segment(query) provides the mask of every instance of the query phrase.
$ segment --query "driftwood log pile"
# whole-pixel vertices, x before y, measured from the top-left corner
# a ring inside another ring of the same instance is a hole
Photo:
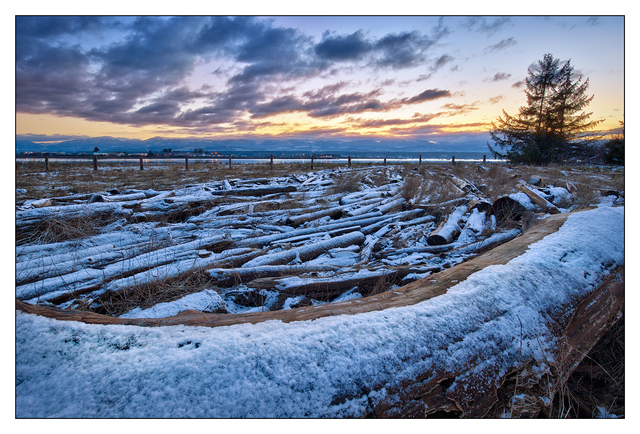
[[[477,363],[487,366],[487,370],[475,369],[475,375],[469,377],[466,369],[453,371],[445,365],[435,370],[431,369],[387,388],[385,398],[376,403],[369,415],[376,417],[441,417],[445,415],[467,417],[500,416],[499,409],[509,407],[511,417],[547,414],[553,401],[544,397],[553,397],[573,370],[606,331],[624,313],[624,267],[619,267],[586,297],[574,304],[570,311],[560,311],[551,318],[557,325],[556,334],[562,344],[550,358],[562,362],[552,364],[554,381],[548,379],[549,372],[542,372],[532,365],[533,360],[519,360],[516,366],[505,364],[500,372],[494,370],[496,365],[500,365],[501,352],[477,354]],[[534,243],[557,230],[567,218],[567,213],[545,219],[524,235],[491,250],[483,255],[400,288],[363,299],[298,309],[238,315],[206,314],[194,311],[185,311],[174,317],[152,319],[118,318],[86,312],[32,305],[16,300],[16,309],[65,321],[78,321],[91,324],[118,324],[154,327],[176,325],[215,327],[244,323],[256,323],[275,320],[286,322],[307,321],[334,315],[350,315],[410,305],[446,294],[451,286],[489,265],[504,264],[521,255]]]
[[[99,194],[53,198],[16,210],[16,310],[60,320],[94,324],[154,327],[179,325],[213,327],[270,321],[291,323],[341,315],[353,315],[409,306],[446,294],[457,283],[490,266],[507,263],[525,253],[530,245],[557,231],[571,213],[561,212],[550,195],[528,183],[520,183],[521,192],[489,200],[473,183],[455,176],[450,180],[461,196],[443,203],[403,191],[404,181],[388,167],[362,170],[361,187],[377,175],[385,175],[388,182],[378,185],[370,183],[361,192],[335,192],[333,172],[325,171],[273,180],[229,180],[167,192],[149,191],[103,192]],[[477,365],[452,369],[448,366],[420,371],[396,384],[384,384],[385,398],[375,402],[364,416],[385,417],[442,416],[497,417],[500,408],[509,408],[511,416],[547,415],[552,401],[543,397],[552,397],[579,362],[624,311],[624,267],[618,267],[584,299],[576,301],[568,311],[544,312],[556,325],[555,336],[566,345],[554,349],[552,371],[542,371],[529,360],[501,364],[501,352],[477,354]],[[107,315],[106,303],[144,285],[176,284],[196,274],[208,290],[215,290],[243,313],[205,313],[188,309],[175,316],[160,318],[129,318]],[[104,229],[82,240],[33,243],[33,234],[57,219],[105,218]],[[526,212],[546,214],[525,232],[521,222]],[[372,391],[362,390],[343,399],[359,399]],[[267,294],[276,294],[271,305],[262,305]],[[499,320],[501,313],[497,311],[487,321]],[[551,373],[556,381],[546,381]]]

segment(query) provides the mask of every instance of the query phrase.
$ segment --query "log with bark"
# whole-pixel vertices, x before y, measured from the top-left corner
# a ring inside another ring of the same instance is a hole
[[[489,216],[494,216],[499,224],[509,221],[519,221],[526,210],[526,208],[517,201],[508,196],[503,196],[494,201],[488,213]]]

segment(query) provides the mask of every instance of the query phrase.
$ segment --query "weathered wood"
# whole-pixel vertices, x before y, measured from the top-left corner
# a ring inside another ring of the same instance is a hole
[[[451,179],[451,180],[453,184],[464,192],[467,193],[474,193],[479,194],[480,190],[471,183],[466,180],[459,178],[452,174]]]
[[[356,231],[344,235],[295,248],[261,256],[246,263],[244,266],[251,267],[266,265],[283,265],[297,259],[303,262],[313,259],[321,255],[327,250],[334,248],[363,244],[365,237],[361,232]]]
[[[303,295],[308,298],[326,301],[334,299],[350,289],[357,287],[359,292],[364,296],[369,295],[377,286],[382,291],[386,291],[392,284],[400,282],[401,279],[409,273],[409,268],[405,268],[373,273],[364,276],[360,276],[356,273],[345,273],[346,277],[338,274],[329,278],[324,278],[310,277],[302,279],[299,284],[287,284],[281,290],[279,287],[285,285],[284,282],[287,278],[262,278],[251,281],[246,284],[249,288],[264,289],[277,289],[282,296],[293,297]]]
[[[551,401],[542,397],[553,397],[576,366],[606,331],[624,312],[624,266],[609,271],[609,276],[580,299],[571,302],[556,310],[539,312],[552,323],[549,328],[555,344],[544,366],[534,365],[532,360],[512,360],[506,364],[501,351],[481,353],[470,365],[442,366],[416,363],[410,375],[401,380],[373,386],[381,398],[369,401],[371,415],[378,417],[441,416],[445,411],[454,416],[483,417],[496,408],[509,406],[508,400],[516,395],[534,409],[522,414],[513,404],[511,415],[535,414],[535,407],[542,409],[551,405]],[[505,264],[526,252],[530,245],[553,233],[564,223],[569,213],[553,215],[539,222],[529,232],[472,260],[397,289],[358,300],[289,310],[238,315],[210,314],[187,311],[173,317],[152,319],[144,318],[133,319],[115,318],[84,312],[30,305],[16,300],[16,309],[57,319],[79,321],[92,324],[116,324],[145,326],[186,325],[215,327],[216,326],[277,320],[286,322],[310,320],[333,315],[349,315],[410,305],[444,294],[454,285],[490,265]],[[357,389],[343,399],[371,399],[370,389]],[[504,314],[497,308],[495,312],[487,312],[487,318],[498,319]],[[450,342],[447,351],[455,351],[456,340]],[[516,388],[507,379],[516,376]],[[546,374],[554,374],[554,381],[550,381]]]
[[[320,265],[314,266],[302,264],[303,265],[283,265],[240,268],[217,268],[206,270],[216,281],[216,286],[224,287],[228,287],[262,278],[276,277],[314,273],[320,272],[337,271],[340,267],[329,265]]]
[[[307,222],[315,220],[319,218],[328,216],[333,219],[336,219],[342,216],[343,212],[343,207],[333,207],[314,212],[291,217],[286,219],[286,224],[294,227],[299,226]]]
[[[268,186],[248,188],[241,188],[226,190],[228,189],[223,190],[211,191],[210,193],[217,196],[222,195],[249,196],[262,196],[271,194],[282,193],[289,193],[297,191],[297,187],[289,185],[287,186]]]
[[[529,231],[516,239],[495,248],[480,256],[430,276],[426,279],[413,282],[400,288],[355,302],[344,302],[307,308],[237,315],[213,314],[205,314],[197,312],[184,313],[179,316],[156,319],[131,319],[117,318],[93,313],[25,304],[16,299],[16,307],[24,311],[62,320],[69,320],[100,324],[129,324],[142,326],[187,325],[213,327],[247,323],[257,323],[272,320],[279,320],[285,322],[313,320],[322,317],[345,314],[349,315],[415,304],[446,293],[449,287],[489,265],[505,264],[528,250],[529,245],[558,230],[571,213],[562,213],[542,220]]]
[[[559,214],[560,210],[554,205],[538,194],[534,191],[523,184],[519,184],[519,188],[528,196],[533,203],[541,207],[545,212],[553,214]]]
[[[488,214],[490,216],[495,216],[499,224],[506,221],[512,220],[519,221],[526,210],[527,209],[515,200],[507,196],[499,198],[492,204]]]
[[[463,205],[459,207],[451,213],[445,222],[429,235],[427,242],[430,246],[448,244],[453,242],[460,233],[461,230],[459,224],[462,218],[467,211],[467,207]]]

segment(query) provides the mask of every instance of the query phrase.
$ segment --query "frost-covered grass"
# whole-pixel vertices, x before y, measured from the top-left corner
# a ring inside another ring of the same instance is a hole
[[[624,207],[605,206],[571,215],[557,232],[530,246],[527,252],[506,264],[487,267],[449,289],[446,294],[415,305],[354,315],[345,315],[288,323],[276,321],[214,328],[176,326],[155,328],[114,325],[93,325],[62,321],[16,312],[16,417],[47,417],[70,418],[95,417],[324,417],[364,416],[383,400],[395,400],[394,388],[417,377],[426,378],[437,368],[461,373],[447,389],[450,393],[471,387],[479,377],[491,385],[520,365],[519,360],[532,360],[533,366],[542,372],[550,370],[559,327],[548,313],[565,309],[589,293],[613,267],[624,264]],[[479,353],[492,353],[499,356],[479,364],[473,363]]]

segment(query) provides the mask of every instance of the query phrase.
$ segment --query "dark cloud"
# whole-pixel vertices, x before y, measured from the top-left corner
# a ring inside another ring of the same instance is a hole
[[[337,66],[359,61],[367,67],[388,68],[406,68],[424,62],[426,51],[450,32],[441,19],[429,36],[416,31],[387,34],[379,38],[370,38],[361,30],[345,36],[326,32],[318,44],[297,29],[276,27],[272,21],[248,17],[182,17],[16,17],[16,109],[24,113],[43,113],[131,125],[155,124],[179,128],[212,128],[216,125],[231,125],[243,118],[259,119],[274,114],[301,111],[313,117],[327,117],[371,111],[386,111],[400,106],[450,96],[449,92],[431,89],[409,99],[382,101],[380,89],[362,93],[345,91],[346,83],[339,83],[299,95],[287,89],[304,80],[332,71]],[[185,84],[198,65],[211,60],[221,60],[215,79],[196,90],[190,89]],[[443,54],[430,69],[435,71],[453,59]],[[87,48],[86,37],[91,39],[93,48]],[[235,62],[238,66],[232,68],[225,65]],[[115,31],[120,39],[112,39]]]
[[[447,90],[429,89],[420,94],[413,97],[405,100],[406,103],[410,104],[433,100],[440,98],[446,97],[450,97],[451,95],[450,91]]]
[[[253,118],[260,118],[276,114],[300,111],[305,112],[312,117],[331,117],[343,114],[358,113],[369,111],[382,111],[387,110],[391,107],[389,103],[382,103],[376,98],[380,93],[379,89],[365,94],[361,93],[355,93],[335,94],[335,90],[328,87],[316,92],[306,93],[307,98],[303,99],[290,95],[271,100],[267,103],[261,103],[256,105],[253,109]]]
[[[67,34],[75,34],[90,31],[98,31],[103,25],[114,26],[118,26],[117,22],[108,17],[78,16],[79,17],[59,16],[16,16],[16,35],[22,38],[45,38]]]
[[[415,32],[407,32],[399,34],[389,34],[378,40],[375,45],[376,49],[381,51],[382,55],[377,61],[377,64],[381,66],[389,66],[393,68],[403,68],[412,66],[424,59],[424,51],[434,44],[436,40],[425,37],[414,31]]]
[[[525,85],[525,81],[523,79],[512,84],[512,87],[515,88],[520,88],[524,86]]]
[[[422,81],[430,79],[436,72],[447,64],[454,60],[454,57],[444,54],[439,57],[429,68],[430,73],[419,76],[416,81]],[[459,66],[452,66],[451,71],[457,70]]]
[[[509,79],[511,76],[511,74],[505,73],[496,73],[494,76],[486,79],[483,81],[494,82],[503,81]]]
[[[315,48],[315,53],[322,59],[337,61],[360,60],[373,49],[372,44],[364,39],[363,31],[357,31],[352,34],[341,36],[332,34],[328,32],[324,32],[322,40]]]
[[[441,56],[436,60],[436,61],[430,68],[431,71],[435,72],[451,61],[455,59],[454,58],[446,54]]]
[[[517,44],[513,37],[509,37],[511,38],[501,40],[501,41],[495,44],[491,45],[484,49],[485,54],[486,53],[496,51],[500,51],[509,47],[513,46]]]

